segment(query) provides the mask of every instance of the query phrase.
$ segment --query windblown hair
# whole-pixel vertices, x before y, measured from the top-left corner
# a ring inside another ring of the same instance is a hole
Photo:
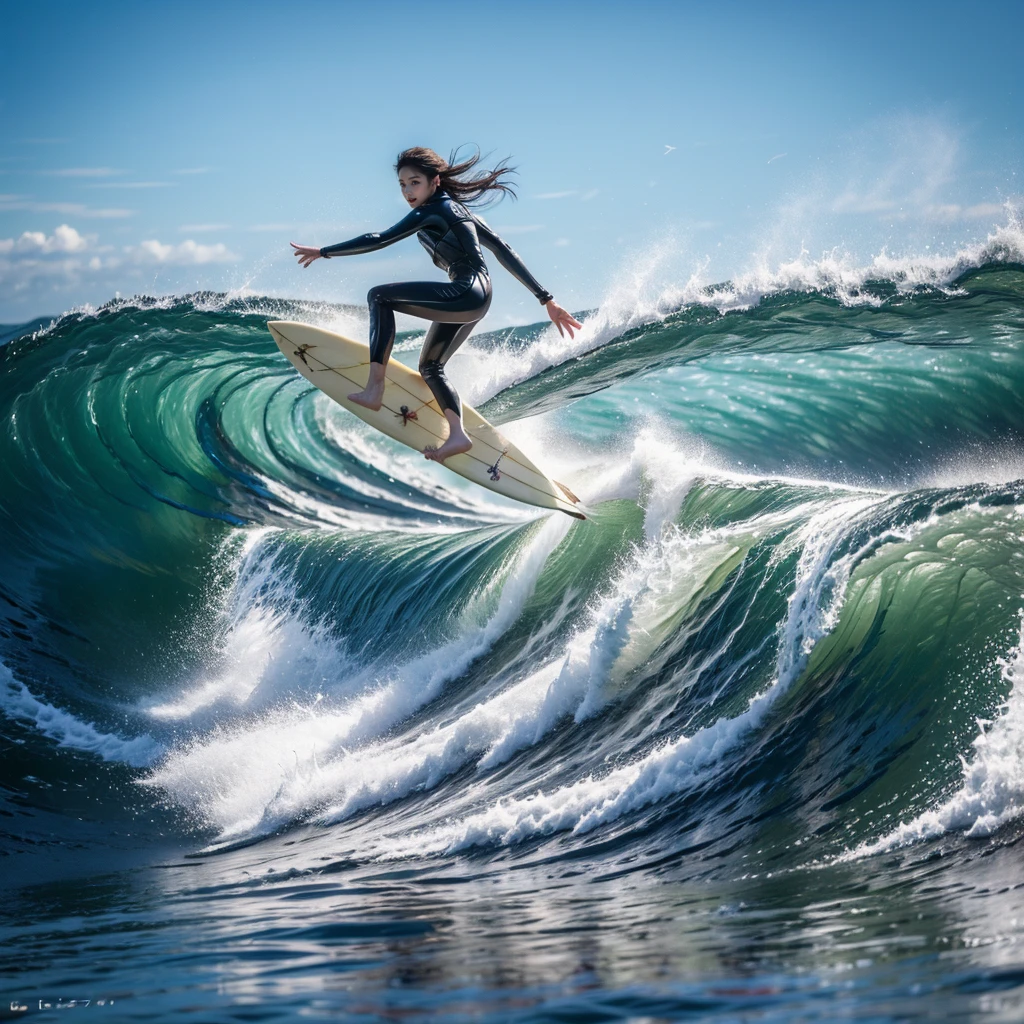
[[[441,188],[458,201],[469,204],[477,203],[490,193],[497,193],[484,201],[491,202],[507,194],[517,199],[515,189],[505,180],[516,172],[505,160],[490,171],[485,170],[468,177],[463,177],[481,161],[479,149],[471,158],[458,162],[458,150],[453,151],[448,162],[431,149],[423,147],[413,147],[400,152],[395,164],[395,173],[399,172],[403,167],[411,167],[422,172],[430,178],[439,175]]]

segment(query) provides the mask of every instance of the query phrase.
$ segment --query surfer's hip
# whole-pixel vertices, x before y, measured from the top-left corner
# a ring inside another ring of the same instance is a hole
[[[492,296],[492,287],[488,273],[477,270],[465,272],[461,272],[451,277],[448,286],[441,286],[445,291],[450,302],[461,309],[466,310],[476,307],[485,309],[490,303]]]
[[[488,272],[474,267],[460,266],[456,264],[448,268],[449,281],[453,284],[467,289],[476,288],[483,292],[489,293],[491,289],[491,283]]]
[[[491,286],[487,275],[475,272],[447,282],[403,282],[374,286],[368,295],[371,317],[371,332],[375,320],[379,321],[384,311],[391,310],[439,322],[464,323],[480,319],[484,316],[491,301]]]

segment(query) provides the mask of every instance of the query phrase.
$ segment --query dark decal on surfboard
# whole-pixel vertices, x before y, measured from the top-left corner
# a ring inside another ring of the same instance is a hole
[[[306,354],[311,348],[315,348],[315,345],[308,343],[303,343],[295,350],[294,354],[299,357],[304,364],[309,368],[309,364],[306,358]]]
[[[498,467],[501,460],[507,453],[508,449],[506,447],[495,461],[495,463],[487,468],[491,481],[497,481],[501,479],[501,473]]]
[[[410,419],[414,420],[418,419],[416,411],[410,411],[408,405],[402,405],[399,412],[394,414],[396,417],[400,417],[402,420],[402,425],[405,426]]]

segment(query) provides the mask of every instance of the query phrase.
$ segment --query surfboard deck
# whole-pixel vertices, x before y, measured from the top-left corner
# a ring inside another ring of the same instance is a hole
[[[365,388],[369,373],[369,346],[335,333],[300,322],[270,320],[267,327],[281,351],[303,377],[337,403],[374,428],[415,450],[441,445],[448,435],[448,423],[427,385],[418,373],[392,358],[386,369],[384,398],[381,409],[375,412],[348,401],[347,394]],[[579,519],[586,519],[573,492],[551,479],[472,407],[463,404],[463,424],[474,445],[469,452],[449,457],[442,465],[481,486],[518,501],[536,506],[558,510]]]

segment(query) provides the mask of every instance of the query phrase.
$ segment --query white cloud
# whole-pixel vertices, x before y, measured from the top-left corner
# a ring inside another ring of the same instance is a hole
[[[960,150],[959,139],[952,129],[936,118],[902,116],[872,125],[853,142],[854,151],[849,161],[853,168],[844,187],[832,202],[832,210],[837,213],[915,216],[943,220],[951,219],[952,204],[942,201],[955,182]]]
[[[1008,209],[1007,204],[985,203],[980,203],[966,208],[964,214],[966,217],[981,218],[1005,215]]]
[[[71,168],[48,170],[41,172],[47,175],[61,177],[109,177],[119,175],[126,172],[120,170],[106,167],[88,168],[90,167],[80,167],[78,168]]]
[[[267,223],[252,225],[248,229],[253,232],[271,232],[280,233],[299,230],[304,230],[303,226],[293,224],[284,222],[278,223]]]
[[[86,239],[75,229],[66,224],[62,224],[56,228],[53,234],[48,237],[42,232],[24,232],[19,241],[17,248],[36,248],[42,253],[61,252],[80,252],[89,246]]]
[[[530,224],[526,225],[512,225],[501,227],[495,227],[494,230],[500,235],[511,235],[524,234],[536,232],[544,229],[545,225],[539,224]]]
[[[1006,213],[1006,207],[1000,204],[990,203],[982,203],[966,206],[954,203],[934,204],[924,208],[923,212],[929,219],[939,221],[952,221],[998,217]]]
[[[875,193],[861,193],[848,189],[835,198],[832,205],[833,211],[839,213],[879,213],[896,209],[899,205],[895,199],[885,198]]]
[[[14,253],[35,255],[57,253],[74,253],[83,251],[88,248],[90,242],[75,229],[66,224],[61,224],[50,237],[41,231],[26,231],[17,239],[0,240],[0,254]]]
[[[333,236],[346,233],[350,235],[367,229],[345,223],[325,222],[288,222],[266,223],[251,225],[247,229],[252,232],[262,232],[282,234],[303,234],[312,236],[318,233],[329,233]],[[332,237],[331,241],[337,240]]]
[[[69,305],[79,300],[84,288],[105,298],[117,291],[135,290],[144,279],[152,289],[154,269],[173,287],[175,275],[220,275],[219,267],[239,259],[223,243],[201,244],[189,238],[179,244],[166,244],[152,238],[126,248],[98,244],[97,236],[82,233],[65,223],[49,234],[43,231],[26,231],[16,238],[0,239],[0,302],[23,305],[30,302],[51,304],[59,294]]]
[[[596,188],[592,188],[582,193],[578,189],[566,190],[536,194],[534,198],[541,200],[552,200],[579,196],[581,202],[586,202],[592,200],[600,193],[600,189]]]
[[[138,246],[127,247],[125,251],[137,262],[179,265],[189,265],[232,262],[239,258],[222,243],[207,245],[198,243],[189,238],[177,245],[167,244],[153,239],[140,242]]]
[[[0,195],[0,210],[21,210],[39,213],[55,213],[63,215],[107,219],[133,216],[136,211],[120,208],[92,208],[80,203],[52,202],[38,202],[29,197],[14,195]]]
[[[100,182],[87,185],[84,187],[98,189],[102,188],[125,189],[143,189],[173,187],[177,186],[177,182],[155,181],[142,181],[122,182]]]

